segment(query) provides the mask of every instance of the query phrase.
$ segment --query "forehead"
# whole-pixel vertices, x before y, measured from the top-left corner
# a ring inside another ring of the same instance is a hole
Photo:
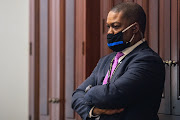
[[[124,19],[123,16],[123,12],[122,11],[120,12],[115,12],[111,11],[108,13],[107,20],[107,24],[110,24],[118,22],[122,23],[126,21]]]

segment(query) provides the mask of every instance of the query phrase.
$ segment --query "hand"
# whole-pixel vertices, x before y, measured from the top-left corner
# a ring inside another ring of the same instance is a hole
[[[93,115],[99,115],[103,114],[110,115],[122,112],[123,110],[124,112],[124,108],[118,109],[100,109],[95,107],[93,110]]]

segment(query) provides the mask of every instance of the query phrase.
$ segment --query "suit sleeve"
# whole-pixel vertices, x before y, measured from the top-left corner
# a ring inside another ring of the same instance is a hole
[[[89,118],[88,119],[89,112],[90,110],[93,106],[86,101],[85,102],[84,95],[86,94],[85,91],[86,87],[90,85],[95,86],[96,84],[96,74],[98,67],[99,61],[97,65],[89,77],[75,90],[72,96],[72,108],[80,115],[83,120],[88,120]],[[92,117],[91,120],[93,119]]]
[[[127,69],[123,75],[115,80],[113,83],[110,83],[106,85],[102,85],[96,86],[90,89],[85,96],[85,100],[99,108],[103,109],[124,108],[140,100],[146,99],[152,92],[153,91],[157,91],[157,90],[162,92],[164,83],[165,69],[161,59],[157,56],[142,56],[137,59],[132,61],[127,67]]]

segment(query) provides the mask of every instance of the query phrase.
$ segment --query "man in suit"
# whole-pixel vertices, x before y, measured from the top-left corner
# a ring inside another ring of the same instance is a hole
[[[72,103],[72,108],[80,115],[83,120],[95,119],[106,120],[159,120],[157,113],[160,105],[162,93],[164,88],[165,72],[164,64],[158,54],[156,53],[150,48],[145,40],[144,35],[146,23],[146,16],[144,11],[141,6],[135,3],[128,2],[119,4],[112,8],[107,17],[107,24],[108,30],[107,39],[107,43],[110,49],[111,49],[115,52],[101,58],[90,76],[77,88],[73,94]]]

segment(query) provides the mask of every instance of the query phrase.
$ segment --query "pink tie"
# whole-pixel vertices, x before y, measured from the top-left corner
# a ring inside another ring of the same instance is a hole
[[[118,52],[115,57],[114,60],[113,65],[111,70],[110,79],[112,76],[114,71],[118,64],[118,60],[121,56],[125,55],[121,52]],[[108,79],[109,69],[104,79],[103,84],[103,85],[108,83],[106,82],[109,82]]]

